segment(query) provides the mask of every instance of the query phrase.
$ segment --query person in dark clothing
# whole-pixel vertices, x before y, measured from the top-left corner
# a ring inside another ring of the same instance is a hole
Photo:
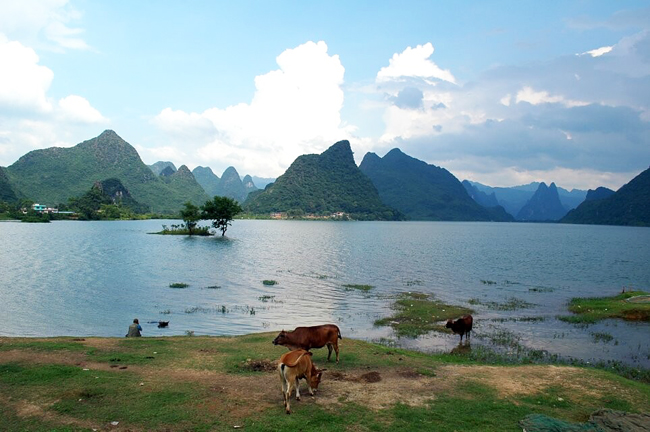
[[[130,325],[126,337],[140,337],[141,335],[142,328],[139,324],[139,320],[137,318],[133,320],[133,324]]]

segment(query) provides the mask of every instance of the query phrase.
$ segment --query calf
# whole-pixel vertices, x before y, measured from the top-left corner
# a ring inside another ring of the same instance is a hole
[[[300,400],[299,385],[299,381],[302,377],[307,381],[309,388],[310,395],[314,396],[314,392],[318,387],[323,373],[326,369],[321,370],[316,368],[311,359],[312,353],[302,349],[298,349],[282,355],[279,362],[278,367],[282,388],[285,409],[287,414],[291,414],[290,401],[292,388],[295,384],[296,400]]]
[[[473,319],[471,315],[465,315],[457,320],[453,321],[451,319],[446,322],[446,328],[450,328],[454,334],[460,334],[461,342],[462,342],[463,337],[466,333],[466,340],[470,339],[470,333],[472,329]]]
[[[314,348],[321,348],[327,344],[328,354],[327,360],[330,361],[333,348],[336,353],[336,362],[339,363],[339,356],[338,339],[343,339],[337,325],[329,324],[316,326],[308,327],[297,327],[293,332],[285,332],[283,329],[278,336],[273,341],[273,345],[281,345],[286,347],[290,350],[295,350],[300,349],[308,351]]]

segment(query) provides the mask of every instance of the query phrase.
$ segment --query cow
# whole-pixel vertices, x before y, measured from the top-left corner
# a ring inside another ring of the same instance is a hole
[[[298,327],[290,332],[281,331],[277,337],[273,341],[273,345],[281,345],[286,347],[290,350],[302,349],[308,351],[314,348],[321,348],[327,344],[328,354],[327,360],[329,363],[333,348],[336,353],[336,362],[339,363],[339,356],[338,339],[343,339],[337,325],[329,324],[316,326],[306,327]]]
[[[470,339],[470,333],[472,329],[473,319],[472,315],[466,315],[454,321],[449,319],[446,324],[446,328],[450,328],[454,334],[459,334],[462,342],[463,337],[466,333],[466,340]]]
[[[321,380],[322,374],[326,369],[318,369],[312,362],[312,353],[302,349],[298,349],[289,352],[282,355],[277,368],[280,376],[286,414],[291,414],[290,401],[292,389],[295,385],[296,400],[300,401],[299,384],[299,380],[304,377],[309,387],[309,393],[313,396],[315,391],[318,387]]]

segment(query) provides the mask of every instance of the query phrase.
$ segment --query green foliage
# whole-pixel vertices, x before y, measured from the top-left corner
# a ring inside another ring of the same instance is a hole
[[[264,280],[262,281],[263,285],[272,286],[278,284],[278,282],[274,280]]]
[[[564,316],[559,317],[560,320],[577,324],[588,324],[593,323],[599,320],[610,318],[618,318],[631,321],[650,321],[650,301],[641,302],[631,301],[629,299],[639,296],[645,296],[650,294],[642,291],[628,291],[612,297],[580,298],[573,298],[569,304],[569,310],[576,315],[566,317]]]
[[[189,287],[189,284],[185,283],[172,283],[168,285],[170,286],[168,287],[173,288],[185,288]]]
[[[200,208],[188,201],[184,203],[184,208],[180,211],[180,215],[184,222],[185,226],[189,233],[189,235],[193,235],[193,230],[195,229],[198,222],[201,218]]]
[[[231,225],[231,222],[236,215],[242,212],[242,208],[234,199],[221,196],[216,196],[210,201],[206,201],[202,208],[202,219],[208,219],[212,220],[212,226],[222,232],[222,236],[224,236],[228,226]]]
[[[393,305],[393,309],[397,312],[392,316],[375,321],[375,325],[384,326],[391,326],[399,337],[409,337],[414,338],[432,331],[447,332],[444,322],[448,319],[454,319],[466,314],[474,312],[471,309],[445,304],[439,301],[434,300],[428,295],[420,293],[402,293]]]
[[[172,235],[186,235],[205,236],[209,236],[213,235],[210,231],[210,227],[195,227],[190,234],[190,232],[184,224],[173,224],[170,226],[162,224],[162,231],[151,233],[149,234]]]
[[[297,158],[282,176],[264,190],[251,193],[244,205],[246,211],[253,214],[269,214],[275,212],[291,213],[293,217],[305,214],[320,216],[329,216],[335,212],[346,212],[352,219],[363,220],[394,220],[402,218],[399,213],[383,204],[372,182],[356,166],[350,146],[346,140],[335,144],[320,155],[304,155]]]

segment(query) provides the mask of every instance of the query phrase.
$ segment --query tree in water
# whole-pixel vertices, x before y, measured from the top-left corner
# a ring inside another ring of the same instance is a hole
[[[189,202],[184,203],[184,209],[180,210],[180,215],[183,220],[188,231],[191,236],[199,220],[201,220],[201,209],[197,206],[188,201]]]
[[[242,208],[234,199],[220,196],[215,196],[212,201],[207,201],[201,208],[203,212],[202,215],[202,219],[212,220],[212,226],[217,229],[222,231],[222,236],[224,236],[228,226],[230,225],[235,215],[242,212]]]

